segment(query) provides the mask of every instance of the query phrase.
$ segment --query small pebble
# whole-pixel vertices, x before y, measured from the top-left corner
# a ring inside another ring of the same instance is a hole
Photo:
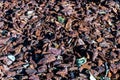
[[[3,30],[1,34],[3,35],[7,35],[8,31],[7,30]]]
[[[70,76],[72,79],[75,78],[74,72],[70,72]]]
[[[27,63],[28,64],[24,64],[23,67],[26,68],[30,65]]]
[[[65,20],[62,16],[58,16],[58,20],[60,23],[64,23],[65,21]]]
[[[8,59],[12,60],[10,61],[15,61],[15,56],[13,55],[8,55]]]
[[[108,43],[105,41],[99,44],[101,48],[102,47],[109,47],[109,43]]]
[[[78,67],[79,67],[87,62],[87,59],[84,57],[81,58],[76,60],[76,63]]]
[[[30,16],[35,12],[33,11],[28,11],[27,14],[29,16]]]
[[[8,59],[7,58],[6,63],[8,65],[10,65],[14,62],[12,61]]]
[[[63,60],[63,57],[59,55],[57,56],[57,60]]]
[[[79,38],[78,41],[79,45],[85,45],[84,41],[83,40]]]
[[[104,11],[99,11],[99,14],[103,15],[101,14],[106,14],[106,12]]]

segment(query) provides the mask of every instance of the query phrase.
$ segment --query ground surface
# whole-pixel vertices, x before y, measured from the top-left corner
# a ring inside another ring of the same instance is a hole
[[[0,80],[120,80],[120,0],[0,0]]]

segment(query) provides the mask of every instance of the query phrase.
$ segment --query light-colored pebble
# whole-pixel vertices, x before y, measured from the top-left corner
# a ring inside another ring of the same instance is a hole
[[[10,61],[15,61],[15,56],[13,55],[8,55],[8,59],[12,60]]]

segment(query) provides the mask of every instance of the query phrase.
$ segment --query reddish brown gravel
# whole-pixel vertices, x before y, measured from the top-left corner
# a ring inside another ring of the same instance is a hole
[[[0,80],[120,80],[120,0],[0,0]]]

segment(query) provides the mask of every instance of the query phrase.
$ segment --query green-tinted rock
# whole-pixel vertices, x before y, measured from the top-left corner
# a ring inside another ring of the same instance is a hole
[[[65,21],[65,19],[63,17],[59,16],[58,15],[58,20],[60,23],[64,23]]]
[[[81,58],[76,60],[76,63],[78,67],[79,67],[87,62],[87,59],[84,57]]]
[[[1,34],[4,36],[5,35],[7,35],[8,31],[7,30],[3,30]]]
[[[101,75],[100,80],[112,80],[108,77],[102,77]]]

